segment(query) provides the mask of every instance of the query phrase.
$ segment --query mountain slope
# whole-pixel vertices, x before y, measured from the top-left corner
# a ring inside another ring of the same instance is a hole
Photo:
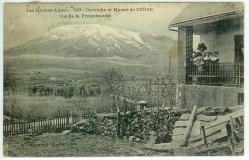
[[[48,74],[52,76],[67,76],[87,73],[87,77],[90,73],[94,75],[104,71],[111,67],[117,68],[124,73],[128,75],[143,76],[151,75],[151,73],[162,68],[167,58],[168,51],[174,46],[176,42],[166,36],[156,37],[146,33],[141,33],[128,30],[93,24],[88,24],[84,25],[65,25],[54,28],[43,34],[39,37],[16,47],[4,51],[4,57],[5,65],[11,66],[12,72],[24,73],[28,74],[35,71]]]
[[[52,29],[40,37],[6,51],[6,56],[13,56],[27,54],[34,54],[38,55],[41,54],[57,56],[70,57],[100,57],[119,56],[127,58],[133,58],[141,56],[156,55],[171,46],[174,41],[169,38],[164,37],[162,38],[158,37],[154,37],[149,34],[135,32],[123,29],[115,28],[112,27],[93,24],[87,24],[85,25],[66,25],[57,27]],[[163,42],[164,46],[161,46]]]

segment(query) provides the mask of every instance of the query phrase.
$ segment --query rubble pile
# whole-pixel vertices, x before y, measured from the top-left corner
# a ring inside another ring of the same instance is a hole
[[[179,119],[181,115],[184,111],[176,111],[168,109],[160,108],[160,110],[151,108],[140,111],[134,112],[120,112],[119,115],[110,113],[111,114],[97,114],[87,119],[82,119],[76,123],[71,126],[71,132],[81,132],[93,134],[109,136],[114,137],[127,138],[127,140],[139,142],[140,141],[151,141],[151,143],[158,143],[171,141],[171,135],[173,132],[174,123]]]
[[[243,155],[244,129],[244,119],[243,121],[244,114],[244,110],[243,106],[237,105],[239,106],[223,107],[204,107],[198,108],[195,105],[191,113],[192,114],[186,113],[182,114],[179,119],[174,125],[172,137],[172,141],[170,143],[152,144],[147,144],[146,148],[155,150],[166,151],[173,151],[175,155],[210,155],[211,151],[212,152],[230,151],[227,154],[231,153],[233,155]]]
[[[157,109],[148,109],[134,113],[125,116],[121,116],[121,129],[122,133],[121,136],[124,137],[130,136],[134,136],[144,141],[155,139],[155,143],[159,143],[164,141],[168,141],[171,137],[168,136],[173,133],[173,126],[175,122],[179,119],[181,114],[182,114],[182,111],[175,111],[167,109],[160,108],[159,113]]]
[[[82,132],[91,134],[96,133],[98,123],[97,125],[97,123],[96,118],[92,117],[93,118],[83,119],[82,119],[76,123],[72,125],[71,130],[71,132]]]
[[[97,118],[97,125],[98,127],[96,131],[96,134],[106,136],[116,137],[117,135],[117,128],[116,130],[115,124],[116,118],[114,116],[110,115],[104,116],[100,114]]]

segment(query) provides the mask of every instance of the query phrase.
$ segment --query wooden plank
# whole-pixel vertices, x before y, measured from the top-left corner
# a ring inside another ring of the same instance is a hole
[[[228,134],[226,128],[222,129],[220,134],[216,133],[218,134],[211,136],[207,137],[207,141],[209,142],[213,142],[221,138],[228,136]]]
[[[222,124],[215,126],[211,128],[205,128],[205,133],[207,137],[212,134],[216,132],[218,132],[223,129],[226,128],[226,124]],[[191,137],[189,139],[189,142],[198,141],[198,140],[203,138],[202,135],[197,136]]]
[[[237,105],[233,106],[227,107],[234,112],[235,111],[243,109],[243,106],[241,105]]]
[[[177,135],[184,135],[185,131],[186,133],[186,128],[176,128],[173,130],[173,134],[174,136]]]
[[[196,119],[202,121],[208,122],[213,121],[217,119],[217,116],[211,116],[201,115],[197,115]]]
[[[176,135],[174,136],[173,134],[172,139],[172,143],[174,144],[178,144],[179,147],[179,143],[183,141],[185,137],[183,136],[185,135]]]
[[[174,127],[187,127],[188,123],[188,121],[176,121],[176,124],[175,122]]]
[[[192,131],[191,129],[190,137],[201,135],[201,121],[196,120],[193,124]]]
[[[186,146],[187,144],[188,139],[190,135],[192,128],[195,118],[197,109],[197,107],[198,106],[194,105],[191,115],[191,116],[188,122],[186,133],[184,135],[184,139],[180,146]]]
[[[159,151],[172,151],[180,147],[178,146],[177,146],[171,143],[162,143],[158,144],[147,144],[146,143],[145,148],[148,149]]]
[[[207,137],[206,138],[208,144],[211,144],[215,141],[224,137],[228,136],[228,134],[226,128],[223,129],[218,132],[211,135]],[[200,140],[196,142],[192,142],[188,143],[188,146],[192,147],[196,147],[202,145],[206,144],[205,143],[203,138],[201,139]]]
[[[205,128],[209,128],[220,124],[225,123],[229,121],[230,121],[230,117],[231,115],[234,119],[235,118],[239,117],[244,116],[244,110],[242,109],[237,111],[236,111],[232,113],[228,114],[224,116],[220,116],[213,122],[206,126],[205,127]]]
[[[181,114],[180,120],[189,120],[189,119],[191,115],[192,114],[183,114],[182,116]]]
[[[197,114],[198,114],[206,110],[208,107],[202,107],[197,109]]]

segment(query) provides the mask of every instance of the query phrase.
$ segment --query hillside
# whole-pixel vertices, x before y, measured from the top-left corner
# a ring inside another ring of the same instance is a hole
[[[5,64],[9,65],[13,72],[19,72],[29,73],[34,71],[38,71],[48,73],[52,75],[61,74],[72,74],[99,73],[111,67],[119,68],[122,71],[131,75],[137,75],[142,74],[145,76],[162,67],[166,60],[168,51],[177,43],[167,36],[156,37],[146,33],[141,33],[129,30],[94,24],[86,24],[84,25],[64,25],[53,28],[39,37],[29,41],[23,44],[4,51]]]

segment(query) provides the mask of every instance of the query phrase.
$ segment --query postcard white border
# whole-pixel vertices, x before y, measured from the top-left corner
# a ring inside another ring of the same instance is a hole
[[[68,160],[75,159],[73,160],[85,159],[98,160],[96,159],[109,160],[114,160],[118,159],[123,160],[127,160],[128,158],[131,160],[143,159],[144,160],[188,160],[188,159],[195,160],[200,160],[198,159],[207,160],[211,159],[214,160],[235,160],[233,159],[240,160],[249,160],[249,147],[248,149],[249,144],[248,139],[249,133],[248,120],[249,120],[248,116],[249,112],[247,107],[249,104],[249,75],[249,47],[248,43],[249,41],[248,37],[249,21],[248,17],[249,1],[243,0],[196,0],[198,1],[192,0],[168,0],[170,1],[164,0],[41,0],[38,2],[244,2],[245,12],[244,26],[245,50],[245,58],[244,89],[244,108],[245,122],[244,126],[245,126],[244,130],[245,132],[244,136],[245,140],[244,152],[244,156],[214,156],[210,157],[204,156],[198,157],[200,156],[180,156],[182,157],[175,156],[153,157],[50,157],[46,158],[44,157],[32,158],[28,158],[29,159],[34,160],[32,159],[43,160],[49,159],[56,160]],[[3,117],[2,119],[3,111],[3,54],[3,2],[12,2],[16,3],[23,2],[30,2],[33,0],[3,0],[0,4],[0,11],[1,15],[0,20],[0,49],[1,47],[0,56],[0,72],[1,70],[0,79],[0,91],[1,89],[0,96],[1,96],[0,101],[0,106],[2,106],[0,110],[1,119],[0,122],[0,131],[1,129],[0,136],[1,136],[0,140],[1,144],[0,149],[0,159],[15,160],[23,160],[27,158],[22,158],[3,157],[3,127]]]

